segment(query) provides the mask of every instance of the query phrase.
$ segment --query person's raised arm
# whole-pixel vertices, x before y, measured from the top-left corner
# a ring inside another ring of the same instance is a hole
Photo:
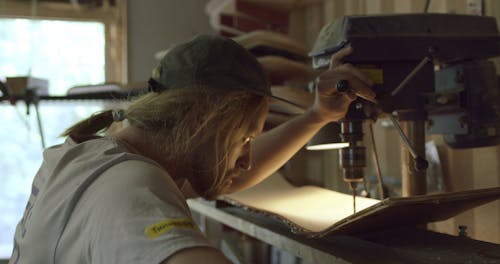
[[[331,59],[330,68],[318,76],[316,84],[315,95],[315,100],[313,106],[304,113],[258,136],[252,143],[252,166],[250,170],[243,172],[241,176],[234,179],[231,187],[229,191],[232,192],[244,189],[252,186],[258,183],[276,171],[282,166],[313,137],[316,132],[327,123],[338,120],[344,117],[351,102],[356,99],[356,95],[358,94],[366,98],[374,98],[376,94],[369,88],[373,84],[370,79],[353,66],[349,64],[345,64],[341,62],[343,58],[352,52],[352,47],[347,47],[334,54]],[[336,93],[335,85],[339,80],[344,80],[348,81],[351,88],[350,92],[344,93]]]

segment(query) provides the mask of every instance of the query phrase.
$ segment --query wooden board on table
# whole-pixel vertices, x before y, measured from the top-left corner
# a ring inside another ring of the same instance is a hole
[[[236,193],[222,196],[221,199],[231,204],[264,214],[278,219],[290,226],[292,231],[313,237],[320,237],[328,235],[351,234],[357,234],[363,232],[378,231],[403,226],[413,226],[447,219],[465,211],[492,201],[500,199],[500,187],[456,192],[408,197],[387,198],[381,201],[374,199],[358,197],[356,201],[358,211],[353,214],[352,201],[353,196],[314,186],[305,186],[297,187],[290,184],[280,174],[275,174],[252,188]]]

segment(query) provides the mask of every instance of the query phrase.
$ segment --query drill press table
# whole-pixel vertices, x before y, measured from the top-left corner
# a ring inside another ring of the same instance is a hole
[[[283,223],[272,218],[237,207],[232,206],[216,207],[214,203],[198,199],[187,201],[192,211],[201,215],[207,217],[266,243],[287,251],[292,254],[310,263],[365,263],[369,262],[386,263],[500,263],[500,245],[475,240],[465,237],[458,237],[429,231],[413,227],[401,227],[377,231],[354,236],[340,235],[334,235],[312,239],[292,233],[289,227]]]

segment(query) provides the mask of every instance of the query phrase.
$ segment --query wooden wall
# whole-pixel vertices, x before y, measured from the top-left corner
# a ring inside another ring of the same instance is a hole
[[[425,0],[324,0],[323,2],[309,5],[291,11],[291,22],[290,35],[312,47],[316,37],[321,28],[325,23],[343,15],[360,14],[421,13],[425,9]],[[438,148],[442,164],[447,191],[453,191],[500,186],[500,146],[460,150],[451,149],[443,142],[440,136],[429,136],[427,140],[434,140]],[[473,238],[496,243],[500,243],[500,200],[477,208],[464,213],[447,221],[431,224],[430,228],[444,233],[457,234],[459,225],[468,225],[467,233]],[[345,186],[340,179],[340,171],[338,167],[338,155],[334,150],[323,154],[300,152],[294,159],[288,167],[289,172],[297,175],[303,173],[307,174],[310,183],[324,186],[335,189],[345,190]],[[382,126],[379,121],[375,125],[375,136],[383,174],[392,176],[401,174],[401,152],[399,146],[399,138],[394,128]],[[433,0],[429,6],[429,12],[466,14],[468,0]],[[485,0],[485,11],[486,15],[494,16],[500,19],[500,1]],[[373,173],[373,165],[369,164],[367,174]],[[298,184],[307,180],[297,180]],[[368,152],[367,158],[372,159]]]

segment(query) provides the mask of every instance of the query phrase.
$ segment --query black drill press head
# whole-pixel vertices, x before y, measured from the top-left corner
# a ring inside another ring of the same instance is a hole
[[[500,38],[495,17],[448,14],[399,14],[389,15],[345,16],[325,25],[321,31],[310,54],[314,69],[328,68],[331,55],[347,45],[354,47],[354,52],[343,59],[354,65],[371,78],[375,84],[372,88],[376,94],[378,103],[376,106],[366,100],[359,98],[351,104],[345,118],[341,120],[342,130],[341,136],[351,145],[341,151],[344,178],[352,188],[362,181],[363,169],[366,164],[365,151],[362,145],[362,122],[368,119],[374,120],[381,115],[396,113],[399,119],[408,121],[425,120],[429,122],[429,134],[443,134],[446,143],[453,147],[477,147],[500,144],[500,93],[494,66],[485,62],[490,58],[500,55]],[[399,91],[398,87],[419,63],[426,58],[433,63],[425,63]]]

